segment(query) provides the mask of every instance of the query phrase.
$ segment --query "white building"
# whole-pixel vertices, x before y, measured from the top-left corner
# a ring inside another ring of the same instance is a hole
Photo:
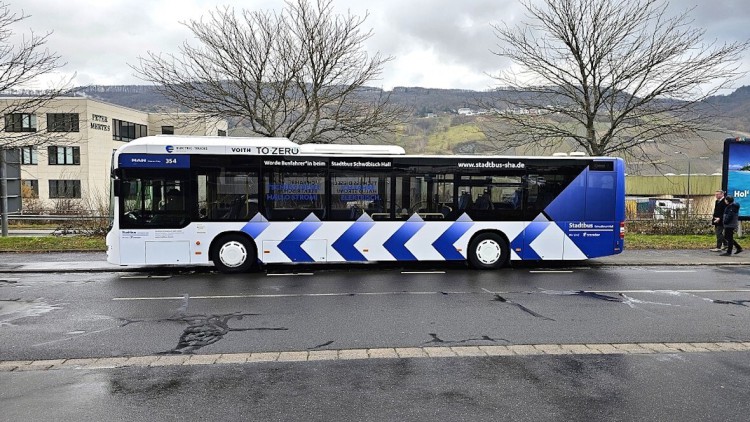
[[[209,136],[226,136],[227,124],[225,120],[202,118],[196,113],[148,113],[82,97],[66,97],[52,100],[43,107],[32,112],[15,111],[4,115],[3,138],[27,135],[39,131],[40,136],[21,148],[21,175],[25,193],[39,200],[24,200],[24,205],[34,202],[36,206],[54,210],[63,203],[67,206],[74,205],[89,209],[108,201],[112,152],[133,139],[149,135],[166,134]],[[18,98],[0,98],[0,106],[4,110],[14,109],[11,105],[23,100]]]

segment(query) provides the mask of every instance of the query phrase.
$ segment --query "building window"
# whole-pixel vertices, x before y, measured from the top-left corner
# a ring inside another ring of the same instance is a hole
[[[53,165],[80,165],[80,147],[70,147],[50,146],[48,149],[48,164]]]
[[[23,198],[39,198],[39,191],[38,180],[22,180],[21,191]]]
[[[162,126],[161,129],[161,133],[165,135],[174,135],[174,126]]]
[[[36,115],[27,113],[13,113],[5,115],[5,132],[36,132],[37,128]]]
[[[75,113],[47,113],[47,132],[79,132],[79,114]]]
[[[130,122],[120,120],[116,119],[112,119],[113,125],[113,139],[120,141],[130,141],[138,138],[147,136],[147,126]]]
[[[37,165],[38,161],[37,148],[32,146],[26,147],[21,147],[21,164],[26,165]]]
[[[226,137],[227,135],[226,131],[224,130],[218,130],[218,136],[222,137]]]
[[[49,180],[49,195],[50,199],[69,198],[81,198],[81,185],[80,180]]]

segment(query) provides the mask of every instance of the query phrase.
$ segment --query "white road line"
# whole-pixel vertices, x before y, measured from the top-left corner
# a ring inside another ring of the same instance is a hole
[[[314,273],[267,273],[266,276],[310,276],[314,275]]]
[[[653,272],[658,273],[694,273],[697,271],[693,270],[653,270]]]
[[[320,293],[298,294],[257,294],[235,295],[192,296],[188,297],[192,300],[199,299],[233,299],[256,298],[286,298],[309,297],[336,297],[359,296],[374,296],[397,295],[436,295],[445,293],[456,294],[474,294],[477,292],[348,292],[344,293]],[[117,297],[111,299],[114,301],[137,301],[160,300],[183,300],[184,296],[167,296],[163,297]]]
[[[569,270],[530,270],[529,273],[572,273],[575,271]]]
[[[445,271],[401,271],[401,274],[445,274]]]
[[[89,332],[85,332],[60,339],[49,341],[42,343],[35,344],[33,347],[38,347],[47,346],[53,344],[70,340],[74,340],[91,335],[96,334],[114,329],[120,327],[110,327],[103,329]]]
[[[650,289],[643,289],[639,290],[586,290],[593,293],[671,293],[675,292],[684,293],[720,293],[743,292],[750,292],[750,289],[656,289],[658,290]]]
[[[120,276],[121,279],[167,279],[172,277],[171,275],[163,276],[151,275],[148,275],[144,276]]]
[[[334,293],[280,294],[254,294],[232,295],[204,295],[190,296],[191,300],[249,299],[295,298],[310,297],[333,297],[366,296],[411,295],[430,295],[459,294],[470,295],[480,293],[475,291],[416,291],[412,292],[398,291],[391,292],[350,292]],[[598,293],[608,293],[612,294],[623,293],[726,293],[750,292],[750,289],[663,289],[659,290],[649,289],[634,289],[632,290],[585,290],[585,292]],[[117,297],[111,299],[114,301],[148,301],[171,300],[183,300],[183,296],[157,296],[153,297]],[[501,294],[528,293],[530,292],[491,291],[485,288],[481,288],[482,292],[489,294]]]

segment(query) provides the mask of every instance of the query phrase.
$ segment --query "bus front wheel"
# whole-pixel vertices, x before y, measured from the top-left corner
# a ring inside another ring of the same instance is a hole
[[[479,234],[470,242],[468,256],[469,262],[472,267],[479,269],[497,269],[505,265],[509,257],[509,247],[506,241],[498,234],[488,232]]]
[[[216,246],[213,250],[212,260],[216,268],[223,273],[237,273],[249,271],[255,262],[256,258],[255,246],[246,237],[235,234],[229,234],[220,238]]]

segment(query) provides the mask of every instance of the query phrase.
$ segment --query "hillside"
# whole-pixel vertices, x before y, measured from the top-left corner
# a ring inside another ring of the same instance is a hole
[[[390,93],[392,102],[409,107],[416,117],[423,117],[430,113],[454,113],[461,108],[477,108],[479,104],[495,101],[502,102],[503,98],[515,94],[507,91],[478,91],[451,89],[439,89],[416,87],[395,87]],[[175,110],[174,106],[151,86],[133,85],[121,85],[117,86],[95,86],[79,87],[74,90],[76,95],[86,96],[119,105],[144,111]],[[708,114],[715,116],[721,127],[732,131],[745,132],[750,130],[750,86],[743,86],[728,95],[708,97],[700,108]],[[379,88],[368,88],[360,91],[363,97],[384,94]]]
[[[413,112],[411,123],[406,126],[389,142],[403,146],[409,153],[440,154],[468,154],[489,152],[485,137],[477,123],[483,116],[458,114],[460,108],[478,109],[478,104],[501,100],[505,96],[522,94],[505,91],[480,91],[410,87],[396,87],[389,93],[393,102],[405,106]],[[691,160],[673,151],[652,151],[655,157],[664,163],[661,172],[687,173],[689,160],[691,173],[720,173],[723,141],[727,136],[750,136],[750,86],[744,86],[725,96],[714,96],[704,101],[700,108],[707,115],[715,116],[716,126],[726,129],[702,135],[709,141],[698,139],[685,139],[685,148]],[[177,111],[176,107],[149,86],[126,85],[122,86],[93,86],[77,88],[76,94],[144,111]],[[629,171],[641,174],[653,174],[659,172],[651,166],[629,162]],[[377,88],[366,88],[359,93],[364,97],[382,95],[383,91]],[[230,121],[230,136],[233,126]]]
[[[711,97],[704,101],[704,105],[713,115],[717,116],[717,120],[722,127],[732,131],[740,132],[746,136],[750,136],[750,105],[750,86],[744,86],[725,96],[717,96]]]

